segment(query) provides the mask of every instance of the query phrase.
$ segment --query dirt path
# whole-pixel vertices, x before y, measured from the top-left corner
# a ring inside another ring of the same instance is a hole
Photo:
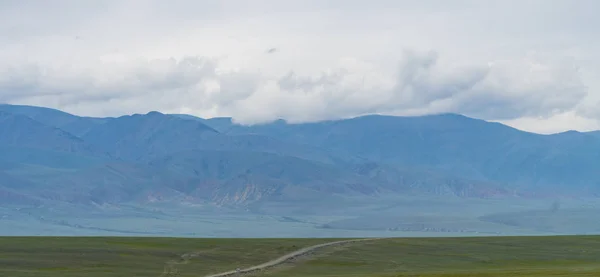
[[[239,271],[235,270],[204,276],[207,277],[225,277],[241,275],[252,273],[268,269],[274,267],[303,256],[309,255],[315,251],[327,247],[341,245],[365,241],[377,240],[382,238],[369,238],[367,239],[359,239],[339,241],[332,242],[320,244],[300,249],[296,251],[259,265],[253,266],[248,268],[240,269]]]

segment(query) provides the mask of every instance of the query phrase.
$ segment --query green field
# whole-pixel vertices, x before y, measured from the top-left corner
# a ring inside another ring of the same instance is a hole
[[[330,247],[262,273],[267,276],[483,276],[600,276],[600,236],[561,236],[555,237],[420,238],[407,238],[387,239]],[[0,242],[0,276],[50,276],[54,277],[87,276],[200,276],[255,265],[304,247],[333,240],[321,239],[205,239],[157,238],[13,237],[1,237]],[[169,272],[176,274],[163,274],[166,267]]]
[[[187,253],[198,254],[187,263],[176,265],[180,276],[200,276],[258,264],[304,247],[325,242],[331,240],[317,239],[209,239],[156,238],[137,238],[35,237],[1,237],[0,242],[0,276],[20,277],[25,276],[79,277],[130,276],[160,276],[169,261],[181,262],[181,256]]]

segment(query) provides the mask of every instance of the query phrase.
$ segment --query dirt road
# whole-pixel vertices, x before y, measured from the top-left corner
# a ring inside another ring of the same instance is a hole
[[[332,242],[320,244],[304,248],[259,265],[253,266],[248,268],[240,269],[239,271],[235,270],[215,274],[204,276],[207,277],[226,277],[233,276],[242,275],[268,269],[284,263],[302,256],[308,255],[319,249],[332,246],[341,245],[365,241],[382,239],[380,238],[370,238],[366,239],[358,239],[339,241]]]

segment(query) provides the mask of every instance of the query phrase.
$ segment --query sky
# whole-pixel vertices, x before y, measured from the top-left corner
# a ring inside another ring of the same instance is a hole
[[[600,129],[600,34],[599,0],[472,0],[437,1],[369,0],[213,0],[117,0],[92,1],[64,0],[0,0],[0,103],[46,106],[85,116],[115,116],[153,111],[190,114],[202,117],[230,116],[243,125],[283,119],[293,123],[353,117],[368,114],[411,115],[458,113],[477,118],[501,122],[520,129],[540,133],[552,133],[570,130],[588,131]]]

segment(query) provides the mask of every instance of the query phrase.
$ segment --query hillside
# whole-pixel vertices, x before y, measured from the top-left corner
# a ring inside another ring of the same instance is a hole
[[[600,131],[591,131],[593,132],[588,132],[587,134],[592,136],[600,138]]]
[[[112,154],[114,157],[125,160],[138,160],[144,158],[163,154],[175,151],[200,147],[203,140],[211,136],[218,134],[218,132],[208,126],[196,121],[179,119],[171,116],[166,116],[157,112],[151,112],[145,115],[139,115],[125,116],[109,120],[103,124],[94,127],[81,138],[86,141]]]
[[[81,137],[88,131],[95,126],[103,123],[107,121],[107,118],[103,118],[81,117],[53,109],[41,107],[18,105],[14,105],[0,104],[0,111],[10,113],[16,115],[23,115],[40,122],[46,125],[58,128],[70,133],[76,136]]]
[[[591,133],[568,132],[552,135],[540,135],[520,131],[504,125],[452,114],[444,114],[418,117],[366,116],[349,119],[300,124],[288,124],[282,120],[267,124],[248,126],[235,125],[229,118],[203,119],[187,115],[170,115],[154,112],[110,118],[80,117],[52,109],[26,106],[0,105],[0,160],[5,166],[0,167],[2,195],[19,195],[15,199],[35,199],[39,201],[60,201],[71,204],[136,203],[187,201],[207,203],[245,205],[257,202],[288,201],[298,202],[342,196],[378,197],[378,195],[433,196],[472,198],[584,196],[595,196],[599,191],[600,181],[600,141]]]
[[[56,127],[46,125],[29,117],[22,115],[8,113],[0,111],[0,147],[4,146],[17,148],[21,147],[42,149],[87,155],[91,155],[104,156],[104,153],[82,139]]]
[[[232,125],[221,129],[229,134],[251,133],[265,135],[292,142],[299,142],[340,152],[349,153],[369,160],[401,167],[419,167],[474,179],[513,184],[527,189],[532,188],[572,189],[578,187],[590,188],[600,184],[599,164],[594,161],[600,160],[600,141],[589,134],[576,132],[569,132],[552,135],[542,135],[524,132],[498,123],[491,123],[454,114],[444,114],[418,117],[368,116],[342,120],[303,124],[286,124],[282,122],[253,126]]]

